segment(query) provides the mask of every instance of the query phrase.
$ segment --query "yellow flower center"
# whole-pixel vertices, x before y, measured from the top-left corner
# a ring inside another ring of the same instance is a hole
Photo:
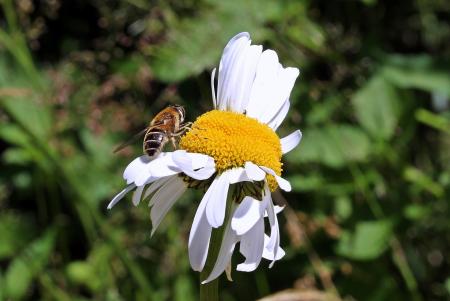
[[[245,162],[249,161],[257,165],[271,168],[277,175],[281,175],[282,167],[281,157],[282,155],[280,139],[274,131],[268,126],[255,119],[242,114],[226,111],[214,110],[201,115],[193,124],[190,131],[180,139],[180,147],[186,151],[205,154],[214,158],[216,167],[219,173],[234,167],[243,167]],[[270,188],[273,192],[277,187],[277,183],[273,176],[267,174],[266,178]]]

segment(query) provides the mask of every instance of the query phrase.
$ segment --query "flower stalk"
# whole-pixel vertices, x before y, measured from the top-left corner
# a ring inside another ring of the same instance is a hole
[[[209,249],[208,256],[203,270],[200,275],[200,301],[219,301],[219,277],[205,284],[201,284],[209,275],[213,268],[219,252],[223,235],[223,225],[222,227],[214,229],[212,231]]]

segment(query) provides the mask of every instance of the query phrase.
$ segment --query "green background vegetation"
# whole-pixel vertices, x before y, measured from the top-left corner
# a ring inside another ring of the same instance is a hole
[[[139,143],[114,156],[113,147],[144,127],[155,113],[172,102],[186,106],[190,121],[211,108],[210,71],[217,65],[225,42],[239,31],[250,31],[254,42],[277,50],[284,65],[299,67],[302,71],[291,97],[292,108],[279,133],[281,137],[299,127],[305,135],[300,146],[285,157],[285,176],[292,182],[293,192],[274,198],[289,205],[281,216],[282,244],[288,254],[270,270],[264,261],[255,273],[233,273],[234,282],[221,281],[222,300],[254,300],[277,292],[297,294],[299,300],[449,300],[450,287],[450,42],[450,3],[446,0],[383,1],[371,0],[326,1],[192,0],[147,1],[141,0],[116,1],[0,0],[0,300],[196,300],[198,296],[198,274],[190,270],[187,255],[187,239],[193,216],[202,195],[190,191],[170,212],[152,239],[147,204],[133,207],[128,197],[108,213],[105,205],[124,186],[121,174],[127,163],[142,153]],[[234,263],[243,260],[236,254]]]

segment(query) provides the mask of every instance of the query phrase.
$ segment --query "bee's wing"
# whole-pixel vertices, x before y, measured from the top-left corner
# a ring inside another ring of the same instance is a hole
[[[127,146],[130,145],[136,141],[143,135],[147,132],[148,128],[149,127],[147,127],[123,143],[117,146],[113,151],[113,153],[115,153],[121,150]]]

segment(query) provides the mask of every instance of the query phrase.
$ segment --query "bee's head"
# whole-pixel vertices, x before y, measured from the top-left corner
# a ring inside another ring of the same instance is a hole
[[[171,105],[170,107],[174,108],[179,112],[180,116],[180,122],[183,122],[185,118],[185,110],[183,106],[175,104],[176,105]]]

